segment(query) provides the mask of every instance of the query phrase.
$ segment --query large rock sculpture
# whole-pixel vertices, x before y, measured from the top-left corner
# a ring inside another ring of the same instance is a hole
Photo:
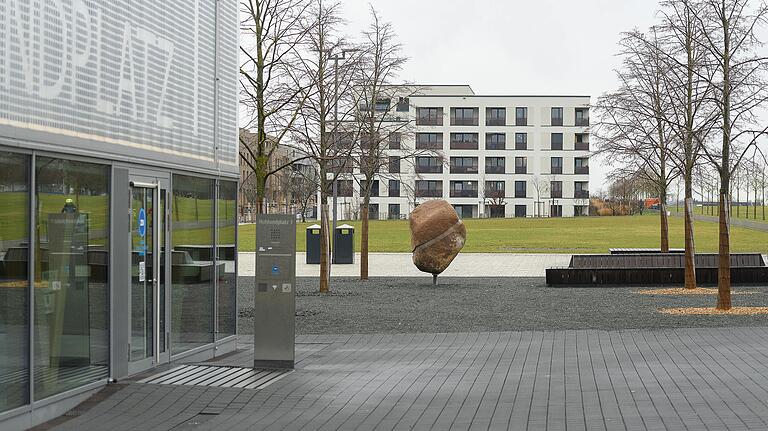
[[[437,276],[447,268],[463,247],[466,239],[466,229],[453,207],[445,200],[438,199],[428,201],[418,206],[410,215],[411,244],[413,251],[413,261],[416,267],[421,271],[433,274],[433,283],[436,283]]]

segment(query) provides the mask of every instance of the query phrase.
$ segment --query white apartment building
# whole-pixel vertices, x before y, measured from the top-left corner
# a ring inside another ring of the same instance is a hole
[[[461,217],[565,217],[589,215],[589,96],[554,96],[476,95],[469,85],[420,86],[416,95],[376,103],[398,105],[388,113],[412,120],[415,125],[404,134],[392,133],[389,140],[390,167],[379,174],[371,201],[370,218],[405,218],[420,202],[441,197],[451,203]],[[337,209],[341,219],[357,218],[360,203],[359,188],[355,181],[347,179],[340,185]],[[414,153],[414,148],[422,151],[413,157],[404,157]]]

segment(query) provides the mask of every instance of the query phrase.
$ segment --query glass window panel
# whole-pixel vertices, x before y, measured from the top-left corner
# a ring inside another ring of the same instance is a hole
[[[172,267],[171,318],[171,354],[177,354],[213,342],[214,267],[213,256],[214,180],[178,175],[173,175],[173,186],[172,218],[171,227],[172,248],[171,263]]]
[[[28,303],[29,285],[28,269],[29,225],[29,156],[5,152],[0,152],[0,207],[4,213],[0,220],[0,382],[0,413],[29,403],[29,307]]]
[[[217,206],[218,218],[217,222],[218,236],[217,252],[218,281],[218,338],[223,338],[235,334],[236,326],[237,283],[236,276],[236,245],[235,237],[237,218],[237,183],[232,181],[220,181]]]
[[[35,339],[34,350],[35,378],[34,385],[35,399],[40,399],[108,377],[108,309],[109,219],[109,167],[90,163],[41,157],[36,160],[36,225],[34,290],[35,300]]]

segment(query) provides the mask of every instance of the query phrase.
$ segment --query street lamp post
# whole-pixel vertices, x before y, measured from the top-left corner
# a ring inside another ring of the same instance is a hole
[[[338,80],[338,66],[339,60],[346,59],[346,53],[358,51],[358,49],[342,49],[340,54],[333,55],[331,54],[332,50],[328,50],[329,55],[328,59],[334,61],[334,143],[337,143],[338,137],[338,89],[339,85]],[[338,173],[336,173],[333,178],[332,191],[333,196],[332,197],[333,208],[332,213],[332,226],[331,241],[329,241],[332,249],[335,248],[335,240],[334,236],[336,231],[337,223],[337,204],[338,194],[337,185]],[[330,272],[330,265],[329,263],[329,274]]]

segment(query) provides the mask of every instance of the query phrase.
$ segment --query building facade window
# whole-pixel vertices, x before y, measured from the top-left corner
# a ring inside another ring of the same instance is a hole
[[[515,120],[515,125],[518,126],[527,126],[528,122],[527,123],[528,115],[528,108],[526,107],[516,107],[515,111],[516,115]]]
[[[390,132],[388,135],[388,148],[391,149],[400,149],[401,147],[401,141],[402,137],[400,132]]]
[[[527,133],[523,132],[521,133],[515,133],[515,150],[527,150]]]
[[[526,198],[527,196],[527,182],[525,181],[515,181],[515,198]]]
[[[477,206],[475,205],[456,204],[452,206],[460,218],[472,218],[476,210]]]
[[[443,107],[418,107],[417,112],[416,125],[435,126],[443,126]]]
[[[581,216],[589,216],[589,206],[587,205],[574,205],[574,216],[578,217]]]
[[[236,238],[237,214],[237,194],[238,184],[234,181],[223,181],[219,182],[217,201],[217,264],[219,269],[217,294],[218,324],[216,335],[217,340],[236,334],[237,307]]]
[[[589,159],[587,158],[575,158],[574,161],[574,174],[589,174]]]
[[[35,366],[34,393],[37,400],[109,377],[109,313],[108,300],[110,193],[110,167],[105,165],[37,156],[35,169],[36,223],[35,255],[34,324],[34,360]]]
[[[574,198],[579,199],[589,199],[589,183],[587,182],[578,181],[574,183]]]
[[[561,157],[551,157],[550,170],[550,174],[562,174],[563,172],[563,158]]]
[[[391,197],[399,197],[400,195],[400,181],[398,180],[389,180],[388,189],[388,196]]]
[[[554,204],[550,206],[550,217],[562,217],[563,212],[562,211],[562,205],[556,204]]]
[[[552,107],[551,110],[551,125],[554,126],[562,126],[563,124],[563,108],[561,107]]]
[[[215,181],[210,179],[181,175],[173,175],[172,229],[172,265],[180,268],[186,265],[213,265],[212,260],[213,251],[214,207]],[[172,271],[171,308],[171,353],[176,354],[211,343],[214,339],[214,277],[189,276],[183,271]]]
[[[410,105],[409,104],[409,98],[407,97],[399,97],[398,102],[396,108],[396,112],[409,112]]]
[[[478,133],[463,133],[450,133],[450,149],[478,149]]]
[[[505,174],[505,157],[485,157],[485,174]]]
[[[550,197],[553,198],[562,198],[562,189],[563,191],[562,185],[562,181],[551,181],[550,184]]]
[[[516,218],[523,218],[527,217],[527,206],[525,205],[515,205],[515,207],[514,214]]]
[[[479,121],[479,108],[475,107],[458,107],[454,108],[451,108],[450,115],[451,113],[451,126],[477,126]]]
[[[527,157],[515,157],[515,174],[527,174]]]
[[[575,133],[575,150],[588,151],[589,149],[589,133]]]
[[[375,102],[375,111],[380,112],[388,112],[390,108],[391,100],[392,99],[387,98],[383,98],[381,99],[377,99]]]
[[[478,197],[478,186],[477,182],[473,181],[461,180],[456,181],[450,181],[450,197]]]
[[[371,203],[370,205],[369,203],[368,218],[370,220],[378,220],[379,218],[379,204],[377,203]]]
[[[450,173],[478,173],[478,157],[450,157]]]
[[[575,108],[575,126],[580,126],[584,127],[589,126],[589,108]]]
[[[506,108],[486,108],[486,126],[502,126],[506,125]]]
[[[378,197],[379,195],[379,180],[372,180],[370,188],[370,196],[373,197]],[[363,188],[365,187],[367,183],[363,180],[362,179],[361,188],[361,193],[363,192]]]
[[[30,206],[30,156],[0,151],[0,170],[3,174],[0,178],[0,195],[4,220],[0,229],[0,253],[3,257],[0,263],[0,280],[3,284],[0,290],[0,332],[4,337],[0,349],[2,353],[0,371],[0,413],[29,403],[29,292],[29,282]],[[56,204],[54,200],[49,200],[49,204]]]
[[[415,191],[416,197],[442,197],[442,180],[416,180],[415,185],[416,190]]]
[[[485,181],[485,198],[492,199],[500,199],[505,197],[505,181]]]
[[[563,134],[561,133],[551,133],[550,139],[551,141],[551,150],[563,150]]]
[[[400,173],[401,169],[401,164],[400,157],[396,156],[389,156],[389,173]]]
[[[390,219],[399,219],[400,217],[400,205],[398,204],[389,204],[388,207],[388,213],[387,217]]]
[[[353,180],[337,180],[337,197],[353,197],[354,191]]]
[[[443,133],[435,133],[416,133],[416,149],[443,149]]]
[[[437,157],[421,156],[417,156],[416,159],[416,168],[415,166],[416,173],[443,173],[443,164],[441,160]]]
[[[506,141],[506,133],[486,133],[486,141],[485,139],[486,144],[485,149],[488,150],[504,150]]]

